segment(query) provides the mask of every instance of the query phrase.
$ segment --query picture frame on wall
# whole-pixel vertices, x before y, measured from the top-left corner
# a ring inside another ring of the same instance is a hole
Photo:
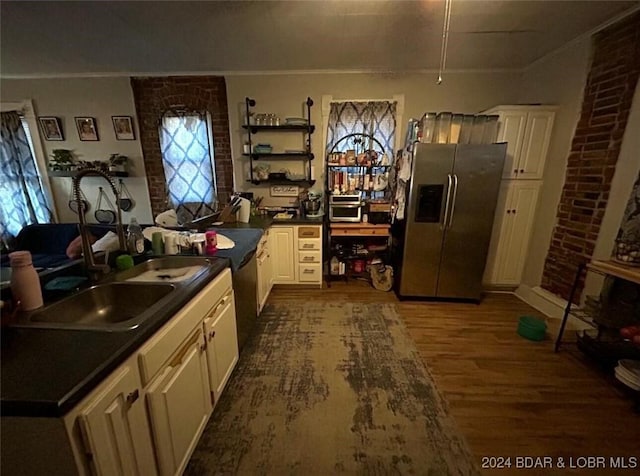
[[[133,120],[131,116],[112,116],[112,120],[115,134],[117,140],[135,140],[135,136],[133,124]]]
[[[75,121],[77,128],[80,140],[83,141],[98,141],[99,139],[96,123],[94,117],[75,117]]]
[[[61,122],[58,117],[49,116],[45,117],[38,117],[38,121],[44,138],[48,141],[64,141],[64,136],[62,131]]]

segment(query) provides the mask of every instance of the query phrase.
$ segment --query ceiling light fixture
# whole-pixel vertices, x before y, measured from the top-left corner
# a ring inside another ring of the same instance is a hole
[[[445,8],[443,26],[442,39],[440,60],[440,64],[438,78],[436,84],[439,85],[442,83],[442,75],[446,67],[446,61],[448,42],[450,24],[451,12],[451,8],[452,0],[445,0]]]

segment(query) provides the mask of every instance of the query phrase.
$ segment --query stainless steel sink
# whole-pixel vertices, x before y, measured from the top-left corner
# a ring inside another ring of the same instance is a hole
[[[114,330],[127,330],[135,328],[156,313],[151,308],[176,289],[172,284],[115,283],[100,284],[87,289],[44,308],[25,314],[16,325],[20,326],[74,329],[97,330],[107,331]]]
[[[153,258],[148,260],[128,270],[120,272],[115,276],[114,280],[119,282],[126,281],[165,283],[189,281],[201,275],[212,263],[210,258],[198,256],[165,256],[167,257]]]

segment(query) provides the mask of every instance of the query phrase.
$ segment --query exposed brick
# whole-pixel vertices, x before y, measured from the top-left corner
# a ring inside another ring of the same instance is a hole
[[[640,71],[640,12],[636,12],[617,23],[597,33],[592,39],[592,62],[584,91],[581,114],[576,127],[570,153],[567,161],[568,165],[552,238],[545,262],[541,283],[542,287],[568,300],[578,265],[591,259],[604,214],[619,152]],[[574,301],[578,301],[584,285],[584,279],[580,279]]]
[[[166,209],[167,199],[159,140],[158,125],[163,114],[171,108],[180,107],[207,112],[211,115],[216,175],[217,195],[224,202],[233,191],[233,173],[228,122],[226,85],[224,77],[214,76],[170,76],[168,77],[136,77],[131,79],[135,100],[137,113],[140,118],[140,134],[152,210],[154,215]]]

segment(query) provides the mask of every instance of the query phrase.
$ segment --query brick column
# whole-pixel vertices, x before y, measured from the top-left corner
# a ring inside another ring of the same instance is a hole
[[[578,264],[591,259],[609,196],[610,186],[615,169],[635,89],[640,73],[640,13],[636,13],[594,35],[592,47],[592,61],[585,88],[580,118],[576,128],[568,160],[564,185],[557,213],[557,220],[544,268],[542,287],[568,300]]]
[[[173,77],[133,77],[131,81],[139,124],[141,145],[143,150],[145,169],[148,183],[152,212],[154,216],[168,208],[166,201],[167,196],[158,129],[162,115],[168,110],[179,106],[187,109],[208,111],[211,117],[214,149],[213,150],[218,198],[224,202],[233,191],[233,170],[230,143],[226,88],[225,77],[209,76],[191,76],[187,77],[175,76]]]

